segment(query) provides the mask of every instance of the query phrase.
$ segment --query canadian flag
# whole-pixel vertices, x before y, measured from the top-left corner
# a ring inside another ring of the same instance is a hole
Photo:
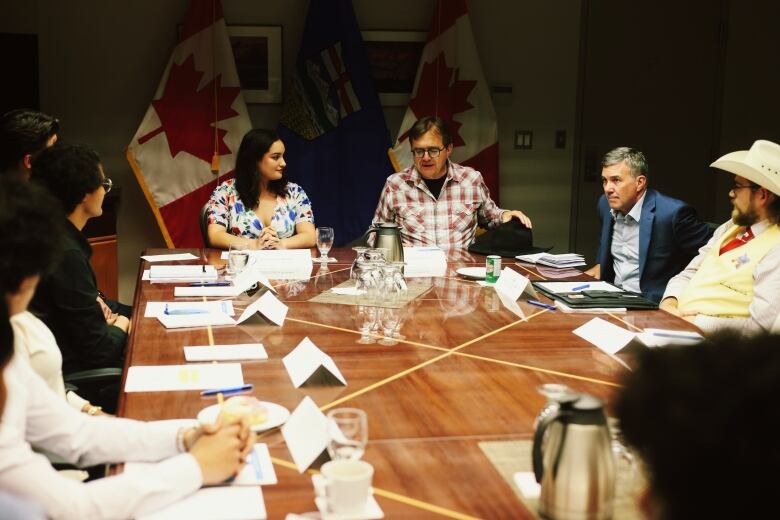
[[[221,0],[192,0],[175,47],[150,106],[126,151],[127,158],[157,220],[168,247],[199,247],[203,245],[199,225],[199,213],[223,175],[233,172],[236,153],[243,136],[251,127],[239,80],[222,10]]]
[[[450,159],[454,162],[469,166],[481,172],[494,200],[498,202],[498,147],[496,118],[488,86],[482,71],[473,36],[466,0],[439,0],[435,9],[433,21],[419,64],[410,102],[401,125],[396,142],[389,155],[397,172],[413,164],[408,138],[408,131],[419,118],[426,116],[438,116],[448,122],[453,139],[454,149]]]

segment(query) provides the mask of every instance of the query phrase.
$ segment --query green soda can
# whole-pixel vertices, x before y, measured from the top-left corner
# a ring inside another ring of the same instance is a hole
[[[489,283],[495,283],[498,279],[500,275],[501,271],[501,257],[497,255],[489,255],[486,259],[486,276],[485,280]]]

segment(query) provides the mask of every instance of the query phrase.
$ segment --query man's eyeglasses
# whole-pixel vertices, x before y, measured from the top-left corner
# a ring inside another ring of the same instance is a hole
[[[760,189],[760,186],[755,186],[750,184],[744,185],[739,184],[735,183],[730,189],[730,191],[736,192],[740,189],[749,189],[753,190]]]
[[[417,158],[423,158],[426,152],[430,158],[437,158],[440,154],[446,147],[439,148],[435,147],[430,147],[428,148],[416,148],[412,149],[413,155]]]
[[[106,193],[110,192],[113,186],[113,181],[109,178],[105,178],[101,183],[101,184],[104,188]]]

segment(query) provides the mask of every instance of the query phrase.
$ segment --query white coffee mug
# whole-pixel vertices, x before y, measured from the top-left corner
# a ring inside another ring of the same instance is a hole
[[[368,499],[373,475],[373,467],[367,462],[360,460],[336,460],[325,463],[320,470],[326,481],[326,495],[331,512],[341,514],[355,513],[364,510]]]

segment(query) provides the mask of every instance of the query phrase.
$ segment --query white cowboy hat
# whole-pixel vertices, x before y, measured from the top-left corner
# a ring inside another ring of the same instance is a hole
[[[749,150],[737,151],[724,155],[709,166],[724,170],[745,178],[759,185],[780,196],[780,145],[766,140],[756,140]]]

